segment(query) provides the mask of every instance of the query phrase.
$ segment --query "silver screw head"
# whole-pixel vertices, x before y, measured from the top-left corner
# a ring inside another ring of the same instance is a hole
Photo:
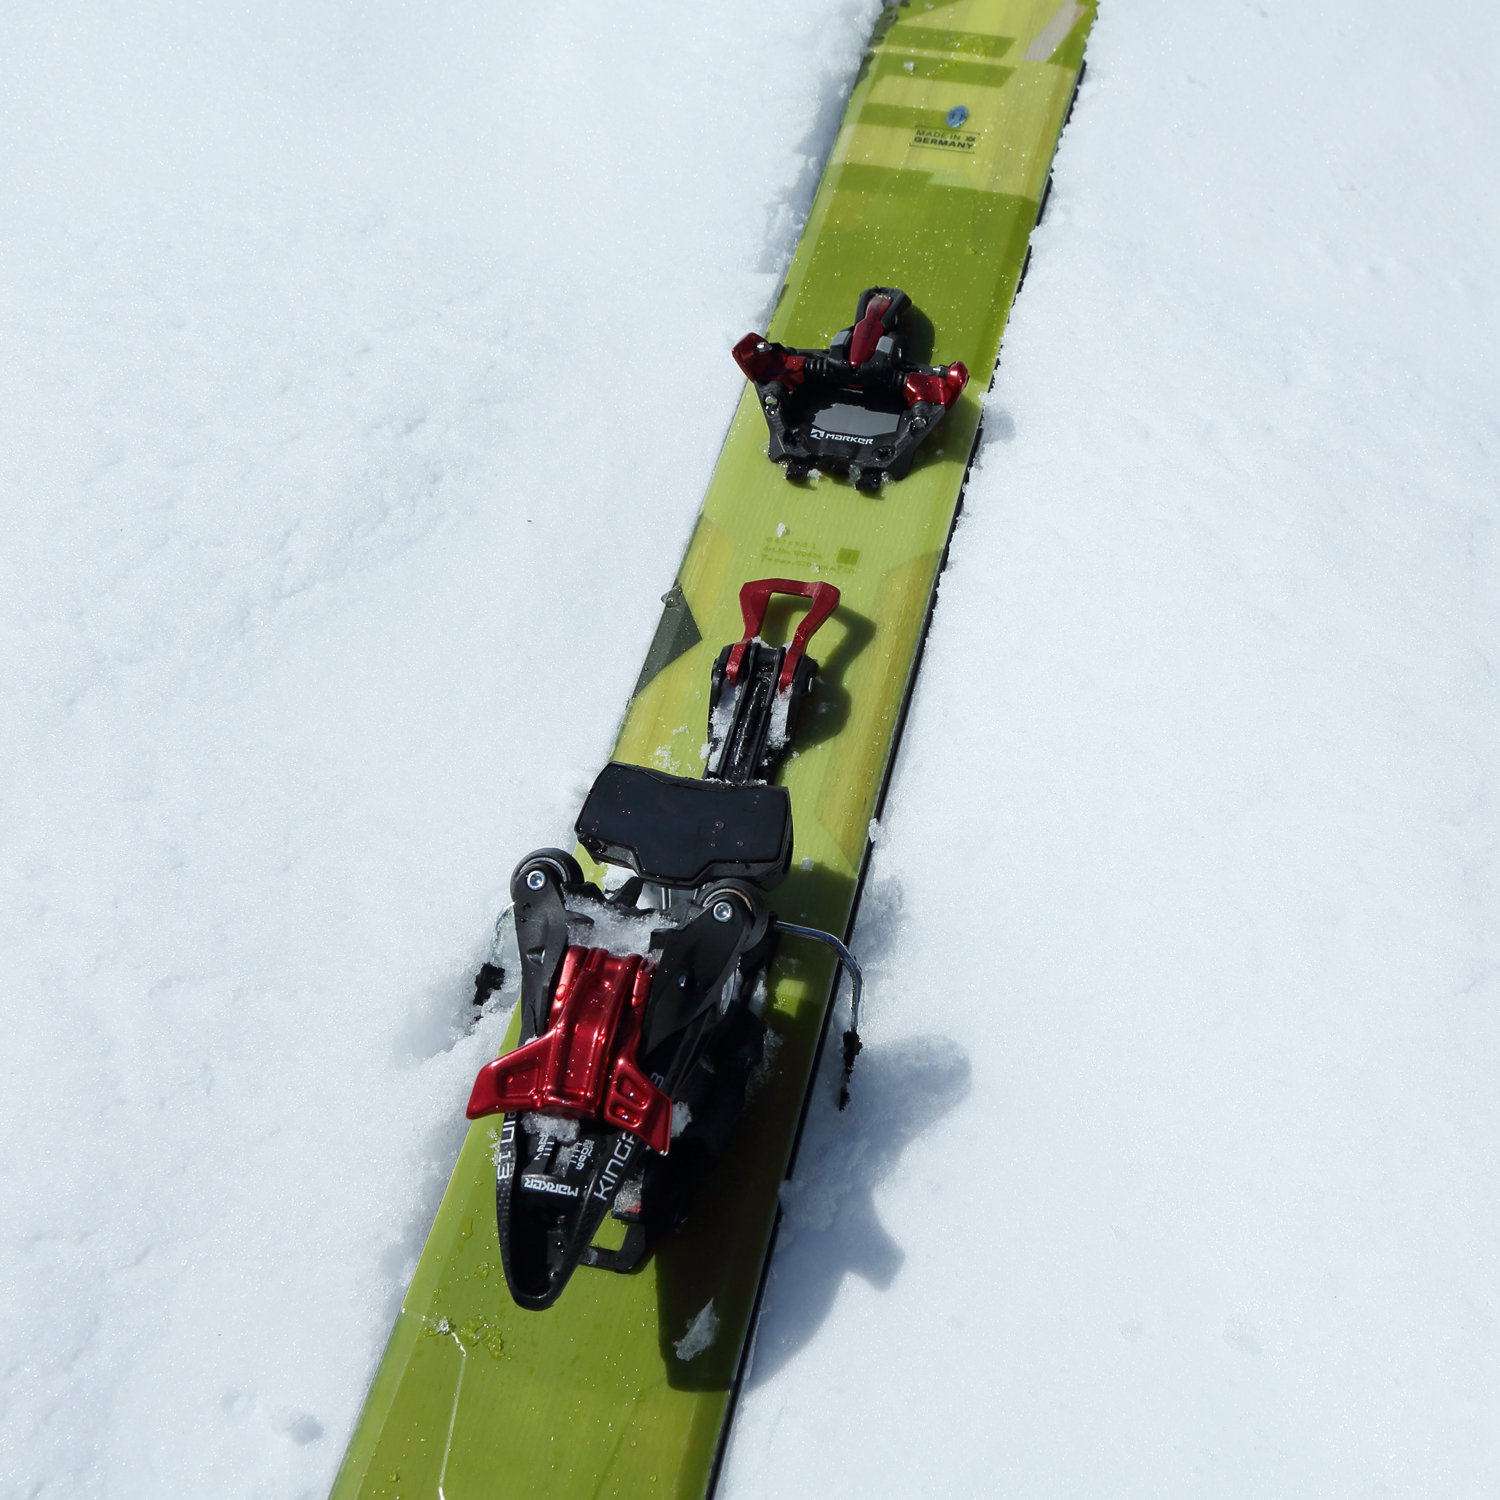
[[[727,900],[721,900],[714,905],[712,913],[716,921],[723,923],[731,921],[734,914],[732,904]]]
[[[527,874],[525,882],[526,886],[533,892],[540,891],[546,883],[544,872],[536,868]]]

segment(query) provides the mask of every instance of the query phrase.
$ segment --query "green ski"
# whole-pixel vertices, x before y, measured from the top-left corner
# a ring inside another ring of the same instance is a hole
[[[715,1481],[788,1169],[825,1031],[868,847],[980,420],[979,394],[962,373],[990,374],[1078,78],[1096,0],[914,0],[883,12],[769,328],[734,351],[750,376],[612,752],[580,818],[578,852],[540,851],[518,866],[512,885],[521,992],[503,1055],[476,1082],[468,1135],[333,1488],[333,1500],[699,1499]],[[733,1078],[737,1121],[710,1108],[706,1076]]]

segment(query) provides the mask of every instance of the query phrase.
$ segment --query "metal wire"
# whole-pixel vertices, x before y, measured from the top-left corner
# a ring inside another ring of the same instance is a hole
[[[776,919],[773,924],[773,929],[821,942],[833,951],[851,974],[852,988],[850,1031],[858,1032],[862,1001],[863,983],[861,967],[844,943],[829,932]]]

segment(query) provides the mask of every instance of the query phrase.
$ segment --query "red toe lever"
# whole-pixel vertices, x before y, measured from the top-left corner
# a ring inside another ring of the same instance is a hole
[[[790,687],[798,664],[804,653],[809,640],[840,603],[840,590],[827,582],[810,583],[785,579],[764,579],[745,583],[740,592],[740,601],[745,630],[742,640],[732,648],[726,667],[726,676],[731,683],[737,683],[745,646],[759,635],[771,596],[777,593],[808,598],[813,604],[800,624],[786,653],[778,682],[778,691],[785,691]]]

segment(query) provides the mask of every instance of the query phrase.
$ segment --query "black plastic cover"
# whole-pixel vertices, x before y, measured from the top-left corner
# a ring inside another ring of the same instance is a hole
[[[708,881],[728,877],[744,879],[768,890],[780,882],[791,865],[792,819],[789,794],[785,788],[758,784],[738,785],[679,777],[639,766],[611,761],[596,779],[575,827],[580,843],[596,859],[628,868],[652,883],[679,889],[695,889]]]
[[[754,382],[768,426],[768,457],[784,466],[788,478],[804,478],[815,465],[823,472],[845,474],[860,488],[878,488],[884,479],[903,479],[911,468],[917,449],[943,419],[948,408],[940,401],[907,402],[904,380],[911,373],[944,375],[949,367],[920,365],[907,358],[902,319],[918,317],[907,294],[895,287],[871,287],[860,294],[854,324],[838,332],[826,351],[798,350],[763,341],[740,357],[753,335],[736,348],[736,357]],[[855,350],[856,333],[873,298],[887,299],[874,350]],[[773,373],[786,355],[801,355],[804,360],[797,378],[784,381]],[[857,365],[850,362],[857,351],[862,357]]]

